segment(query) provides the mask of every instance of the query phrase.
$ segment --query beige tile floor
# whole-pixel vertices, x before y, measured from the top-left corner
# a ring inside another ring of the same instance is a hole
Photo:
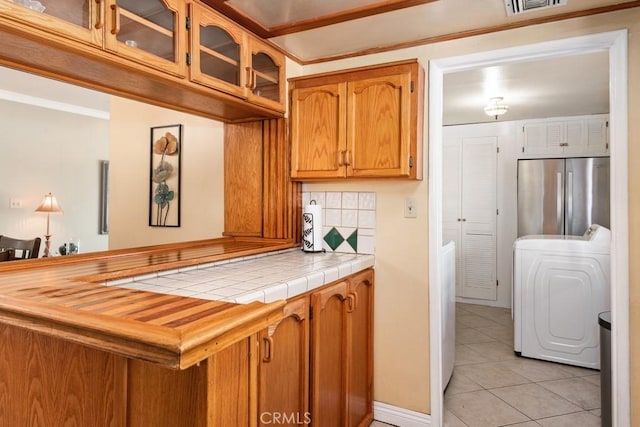
[[[456,359],[453,377],[445,393],[445,427],[485,427],[510,426],[533,427],[539,426],[556,427],[600,427],[600,379],[598,371],[515,356],[513,349],[513,326],[510,310],[483,306],[457,303],[456,308]],[[372,426],[384,427],[386,425],[373,423]]]

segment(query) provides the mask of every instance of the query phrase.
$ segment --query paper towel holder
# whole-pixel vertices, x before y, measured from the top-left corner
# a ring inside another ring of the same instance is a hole
[[[303,234],[302,251],[312,253],[327,252],[322,246],[322,242],[314,242],[318,234],[313,230],[320,222],[320,227],[322,227],[322,216],[320,211],[319,218],[314,218],[314,214],[310,212],[303,212],[302,216],[303,222]],[[317,205],[316,200],[312,200],[308,203],[311,205]]]

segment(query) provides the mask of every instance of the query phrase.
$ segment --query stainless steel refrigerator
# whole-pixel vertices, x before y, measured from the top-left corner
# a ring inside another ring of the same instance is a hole
[[[591,158],[543,159],[518,160],[518,236],[539,234],[560,235],[582,235],[591,224],[598,224],[610,229],[610,180],[609,157],[595,157]]]

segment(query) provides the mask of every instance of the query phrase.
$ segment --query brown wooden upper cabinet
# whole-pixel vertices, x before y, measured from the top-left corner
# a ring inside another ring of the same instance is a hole
[[[186,59],[185,55],[186,37],[185,21],[186,13],[184,0],[92,0],[42,1],[44,9],[31,9],[6,0],[0,0],[0,13],[33,26],[38,31],[48,32],[57,37],[67,38],[113,52],[123,57],[166,72],[180,76],[185,76]]]
[[[285,55],[210,8],[198,2],[182,0],[88,0],[42,1],[44,9],[38,10],[28,8],[8,0],[0,0],[0,17],[27,28],[29,35],[44,40],[54,39],[58,43],[88,54],[98,52],[106,59],[123,58],[180,78],[189,77],[180,81],[211,88],[279,113],[285,112]]]
[[[236,24],[209,8],[197,3],[191,3],[191,61],[190,76],[193,81],[247,99],[252,102],[280,111],[285,110],[285,72],[284,55],[247,32]]]
[[[424,87],[424,72],[416,59],[394,63],[290,79],[291,171],[292,178],[296,180],[313,180],[343,178],[391,178],[422,179],[422,134]]]

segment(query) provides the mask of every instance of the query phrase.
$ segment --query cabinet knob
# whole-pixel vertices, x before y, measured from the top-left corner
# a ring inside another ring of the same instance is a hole
[[[461,218],[457,218],[457,221],[460,222],[463,220]]]
[[[468,220],[465,218],[463,218],[462,221],[465,222]]]

